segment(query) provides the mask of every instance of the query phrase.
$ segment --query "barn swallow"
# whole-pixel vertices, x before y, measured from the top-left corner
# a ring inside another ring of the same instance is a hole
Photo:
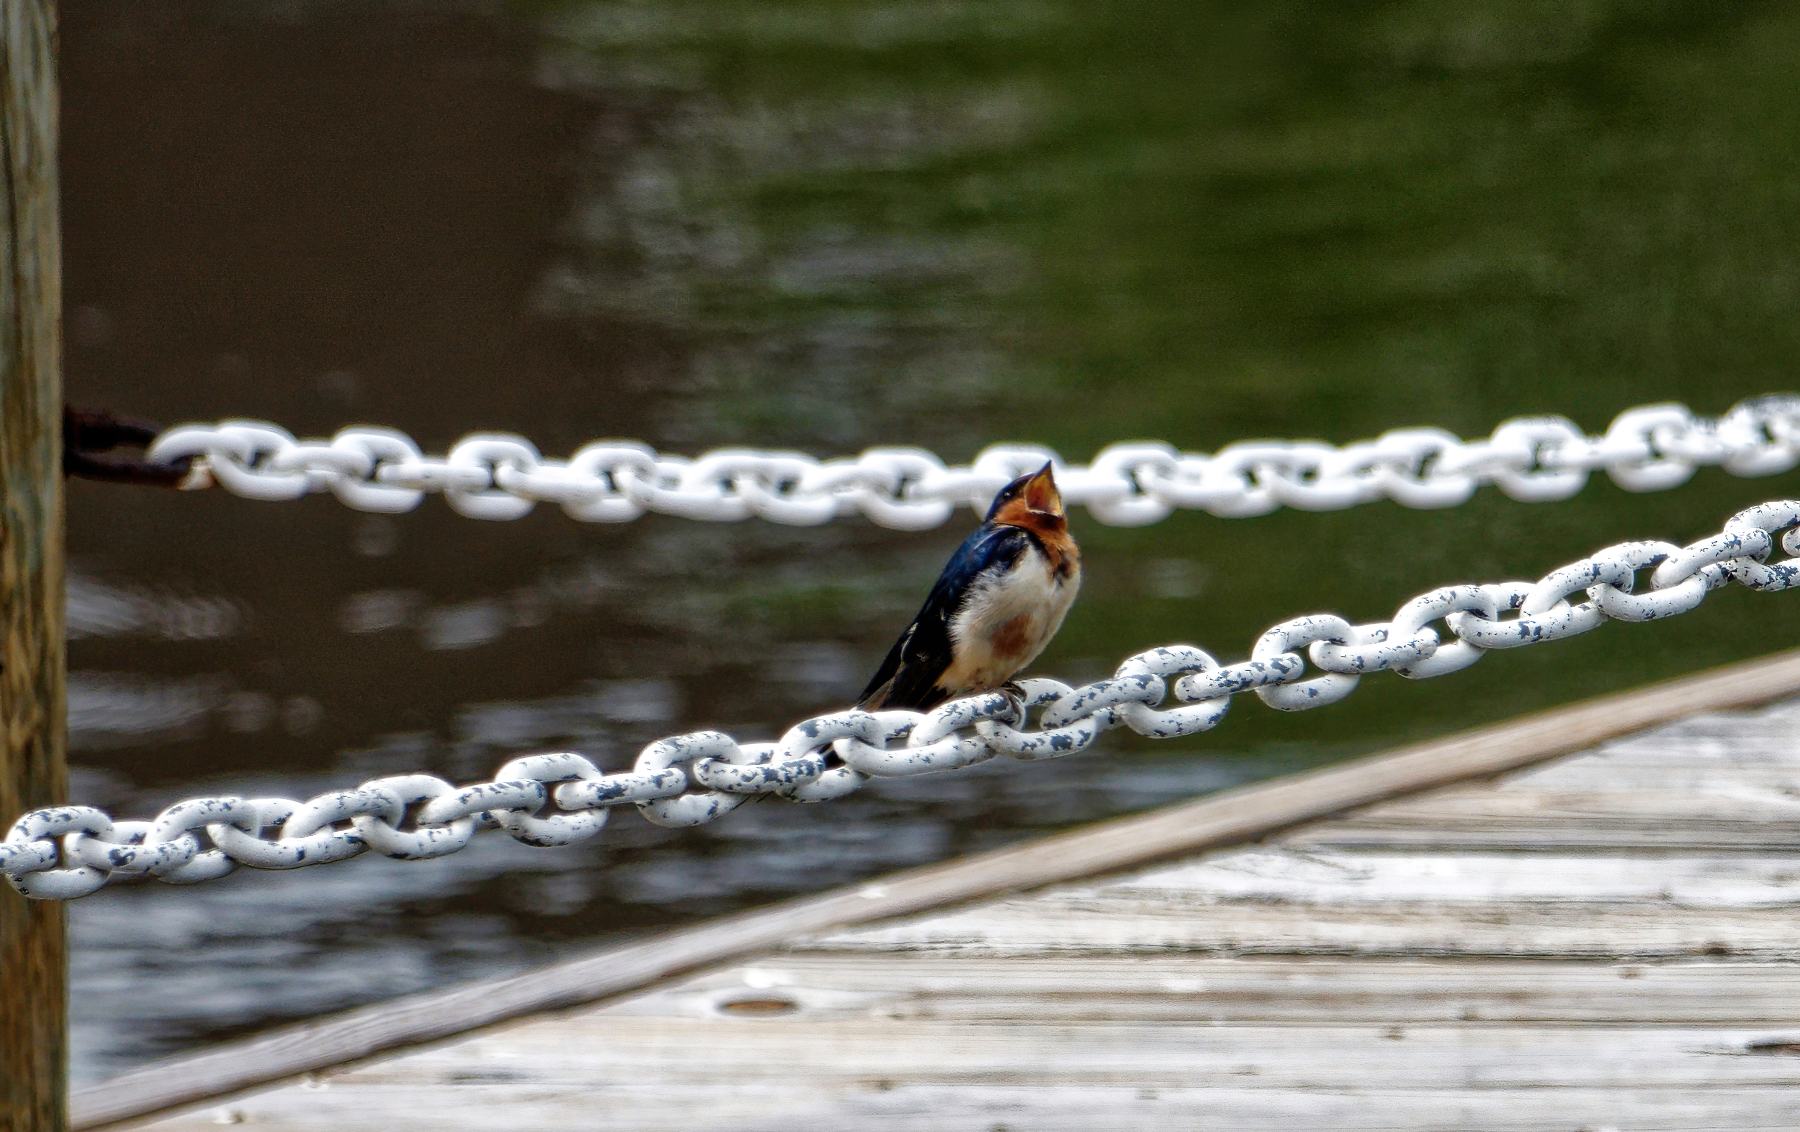
[[[953,698],[1000,688],[1040,654],[1062,623],[1080,584],[1079,549],[1070,534],[1050,463],[1012,482],[996,497],[982,525],[965,540],[948,562],[916,618],[893,646],[857,705],[864,710],[929,710]]]

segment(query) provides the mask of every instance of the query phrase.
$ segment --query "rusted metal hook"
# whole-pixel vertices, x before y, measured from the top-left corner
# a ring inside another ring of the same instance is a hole
[[[108,411],[78,409],[65,403],[63,429],[63,471],[65,475],[108,482],[145,485],[178,489],[185,485],[192,473],[192,457],[182,457],[167,463],[154,463],[122,457],[106,457],[97,455],[120,448],[146,449],[161,431],[152,423],[118,417]]]

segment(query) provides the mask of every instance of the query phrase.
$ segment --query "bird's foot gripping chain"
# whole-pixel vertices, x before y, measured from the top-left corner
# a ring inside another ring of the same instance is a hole
[[[1015,681],[1011,681],[993,690],[1007,699],[1011,709],[1007,716],[996,716],[996,720],[1016,728],[1024,726],[1026,721],[1027,701],[1027,692]]]

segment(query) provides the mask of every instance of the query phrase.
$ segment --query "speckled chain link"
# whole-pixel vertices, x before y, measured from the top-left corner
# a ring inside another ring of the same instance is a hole
[[[1652,541],[1620,543],[1556,570],[1537,581],[1442,587],[1408,601],[1386,622],[1356,625],[1329,613],[1290,619],[1263,632],[1245,662],[1224,665],[1189,644],[1158,647],[1125,660],[1113,677],[1076,688],[1048,678],[1019,680],[1017,690],[961,698],[927,713],[842,711],[805,720],[774,742],[743,743],[711,730],[666,738],[646,746],[629,772],[605,774],[577,753],[538,754],[511,760],[488,782],[459,787],[426,773],[386,777],[310,799],[211,797],[180,801],[150,821],[116,821],[95,808],[64,805],[21,816],[0,846],[0,871],[27,897],[62,900],[92,893],[113,877],[152,877],[178,884],[220,878],[240,866],[285,869],[343,860],[370,850],[404,860],[455,853],[482,828],[501,828],[527,845],[572,845],[598,833],[613,805],[634,804],[654,824],[683,827],[713,821],[759,793],[812,803],[845,796],[873,777],[900,777],[965,767],[1003,754],[1021,760],[1051,759],[1084,751],[1105,731],[1123,726],[1153,739],[1192,735],[1218,725],[1235,694],[1251,691],[1274,709],[1290,711],[1320,707],[1348,696],[1363,675],[1389,669],[1411,679],[1438,676],[1472,665],[1490,650],[1520,647],[1588,632],[1608,620],[1646,622],[1687,612],[1728,581],[1769,593],[1800,585],[1800,500],[1768,502],[1735,515],[1720,533],[1684,547]],[[1769,562],[1777,544],[1789,557]]]
[[[606,441],[588,445],[566,460],[546,458],[521,436],[485,433],[466,436],[444,457],[426,456],[406,434],[383,428],[347,428],[328,440],[299,440],[273,424],[244,421],[179,426],[159,436],[146,454],[153,463],[195,458],[188,487],[218,484],[239,496],[284,501],[327,489],[353,509],[395,513],[415,509],[427,493],[442,493],[451,507],[468,518],[519,519],[541,502],[555,503],[581,522],[628,522],[650,511],[700,520],[737,521],[753,516],[791,525],[815,525],[858,512],[884,527],[915,530],[940,526],[962,505],[982,510],[1008,481],[1052,460],[1064,499],[1108,526],[1139,526],[1158,522],[1180,507],[1227,517],[1256,517],[1281,507],[1332,511],[1387,497],[1414,509],[1459,506],[1487,482],[1520,501],[1561,500],[1579,492],[1596,469],[1634,493],[1663,490],[1685,482],[1700,465],[1715,465],[1743,477],[1776,474],[1800,463],[1800,396],[1781,394],[1747,400],[1717,419],[1698,417],[1680,404],[1648,405],[1621,413],[1602,436],[1589,436],[1565,417],[1545,416],[1510,419],[1486,439],[1467,442],[1434,427],[1402,429],[1341,448],[1318,442],[1255,441],[1232,444],[1211,455],[1181,452],[1166,443],[1132,442],[1108,446],[1088,466],[1066,465],[1047,448],[1019,445],[990,446],[969,466],[948,467],[934,454],[917,448],[873,448],[856,457],[821,460],[791,452],[723,448],[692,459],[666,455],[634,442]]]

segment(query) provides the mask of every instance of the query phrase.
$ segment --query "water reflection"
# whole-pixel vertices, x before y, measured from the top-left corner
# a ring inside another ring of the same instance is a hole
[[[1675,397],[1706,413],[1794,382],[1800,204],[1790,60],[1800,17],[1781,7],[1681,3],[1290,5],[749,3],[360,4],[198,0],[132,6],[62,3],[69,385],[74,400],[160,420],[264,417],[311,436],[362,420],[400,427],[439,451],[470,429],[517,430],[554,455],[609,435],[685,452],[732,442],[834,455],[878,443],[920,443],[955,461],[998,439],[1045,443],[1080,461],[1113,440],[1150,436],[1201,451],[1255,435],[1352,441],[1411,423],[1483,435],[1508,415],[1555,410],[1594,431],[1630,404]],[[813,530],[650,517],[619,527],[577,525],[548,507],[514,524],[466,521],[434,501],[403,517],[360,516],[325,497],[278,505],[71,484],[71,727],[76,795],[137,817],[199,791],[301,795],[398,770],[474,779],[521,751],[571,747],[614,769],[658,735],[711,726],[759,739],[855,693],[965,528],[902,535],[849,520]],[[211,1037],[535,961],[577,945],[1002,843],[1011,838],[1788,645],[1795,616],[1780,598],[1721,590],[1697,614],[1505,655],[1435,683],[1373,677],[1340,706],[1292,717],[1244,702],[1208,737],[1157,746],[1123,735],[1081,760],[885,783],[830,807],[758,803],[705,830],[666,832],[623,814],[592,847],[547,853],[496,839],[441,863],[368,862],[201,886],[112,888],[75,906],[79,1078]],[[1740,482],[1710,470],[1675,492],[1634,497],[1600,481],[1563,505],[1516,505],[1490,490],[1451,512],[1410,513],[1394,505],[1228,521],[1187,513],[1138,531],[1078,523],[1089,580],[1043,670],[1088,680],[1144,646],[1186,639],[1236,659],[1270,622],[1321,608],[1378,620],[1415,593],[1452,581],[1533,577],[1613,540],[1695,537],[1794,480]]]
[[[68,680],[69,746],[71,753],[204,736],[206,716],[223,706],[228,681],[224,676],[199,677],[176,681],[160,681],[143,677],[77,671]]]
[[[172,641],[217,639],[235,634],[243,628],[243,610],[229,599],[185,597],[143,586],[113,586],[77,572],[70,575],[67,584],[66,626],[69,639],[142,635]]]

